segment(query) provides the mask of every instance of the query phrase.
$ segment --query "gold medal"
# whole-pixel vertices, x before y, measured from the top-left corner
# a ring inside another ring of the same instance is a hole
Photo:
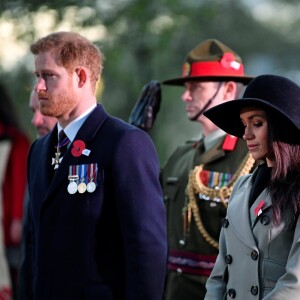
[[[85,193],[87,189],[87,187],[85,183],[83,182],[82,182],[78,185],[77,189],[79,193]]]

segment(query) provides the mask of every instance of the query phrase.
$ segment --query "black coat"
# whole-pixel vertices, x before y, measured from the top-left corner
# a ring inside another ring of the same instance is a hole
[[[99,104],[84,123],[76,135],[75,140],[83,140],[90,151],[89,156],[73,157],[70,147],[52,180],[53,168],[51,164],[52,152],[56,143],[57,127],[47,136],[36,141],[31,148],[28,161],[28,177],[30,198],[28,213],[28,223],[25,230],[26,252],[21,274],[21,283],[24,288],[21,299],[46,300],[118,299],[135,300],[160,300],[162,295],[166,261],[166,251],[165,212],[159,180],[159,164],[153,144],[147,134],[136,128],[108,115]],[[67,190],[69,167],[77,165],[88,165],[96,163],[98,168],[96,181],[97,189],[93,192],[69,194]]]

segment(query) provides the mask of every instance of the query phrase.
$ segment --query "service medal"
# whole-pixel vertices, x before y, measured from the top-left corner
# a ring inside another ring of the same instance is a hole
[[[82,182],[78,185],[77,189],[79,193],[85,193],[87,189],[87,187],[85,183],[83,182]]]
[[[97,179],[97,172],[98,168],[97,167],[97,163],[88,165],[89,184],[88,182],[87,186],[87,190],[89,193],[93,193],[94,192],[96,188],[96,184],[95,182]]]
[[[90,193],[94,192],[96,188],[96,184],[92,181],[88,183],[87,186],[87,191]]]
[[[75,181],[71,181],[68,185],[67,189],[70,195],[71,194],[75,194],[77,191],[77,185]]]
[[[60,158],[61,153],[60,153],[58,148],[57,147],[57,152],[55,154],[55,158],[52,158],[52,165],[54,165],[54,168],[55,170],[58,169],[60,162],[61,164],[62,158],[61,156]]]
[[[70,194],[75,194],[77,191],[77,181],[79,177],[77,173],[76,167],[69,166],[69,173],[68,180],[70,181],[68,185],[67,190],[69,193]]]

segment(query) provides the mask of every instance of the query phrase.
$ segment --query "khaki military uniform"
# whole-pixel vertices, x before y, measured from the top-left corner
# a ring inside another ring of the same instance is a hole
[[[246,175],[239,179],[233,191],[220,239],[220,252],[213,271],[207,283],[207,290],[206,300],[220,300],[224,299],[251,300],[260,299],[269,300],[300,300],[300,223],[299,218],[294,229],[287,229],[292,219],[291,211],[287,210],[283,213],[282,222],[277,226],[273,226],[271,210],[272,202],[266,188],[261,192],[249,209],[249,197],[253,184],[251,179],[253,175]]]
[[[209,150],[205,151],[203,141],[197,142],[188,142],[177,149],[167,162],[162,171],[161,175],[161,179],[164,192],[164,197],[167,210],[167,222],[169,251],[168,266],[168,273],[166,281],[165,296],[165,300],[199,300],[204,299],[205,291],[205,283],[214,265],[218,252],[218,245],[216,246],[219,236],[222,223],[226,215],[226,206],[218,199],[210,199],[204,195],[196,194],[197,202],[197,207],[201,220],[201,224],[210,237],[206,237],[199,231],[199,218],[195,218],[195,211],[188,209],[188,204],[187,189],[190,171],[196,166],[202,165],[207,175],[217,177],[221,174],[226,177],[232,175],[237,171],[249,153],[244,140],[238,140],[233,150],[229,151],[221,149],[225,139],[221,139],[218,143]]]

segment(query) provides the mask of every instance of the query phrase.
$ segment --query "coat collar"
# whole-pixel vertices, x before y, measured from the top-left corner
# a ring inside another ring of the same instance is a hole
[[[207,151],[203,152],[201,155],[201,161],[200,163],[205,165],[206,164],[210,163],[226,155],[224,150],[222,149],[222,145],[224,141],[225,136],[224,138],[218,141],[212,148]]]
[[[272,203],[271,198],[269,194],[265,188],[259,196],[258,196],[253,204],[250,209],[250,220],[252,228],[253,228],[258,220],[259,220],[263,213],[265,211],[272,206]]]

